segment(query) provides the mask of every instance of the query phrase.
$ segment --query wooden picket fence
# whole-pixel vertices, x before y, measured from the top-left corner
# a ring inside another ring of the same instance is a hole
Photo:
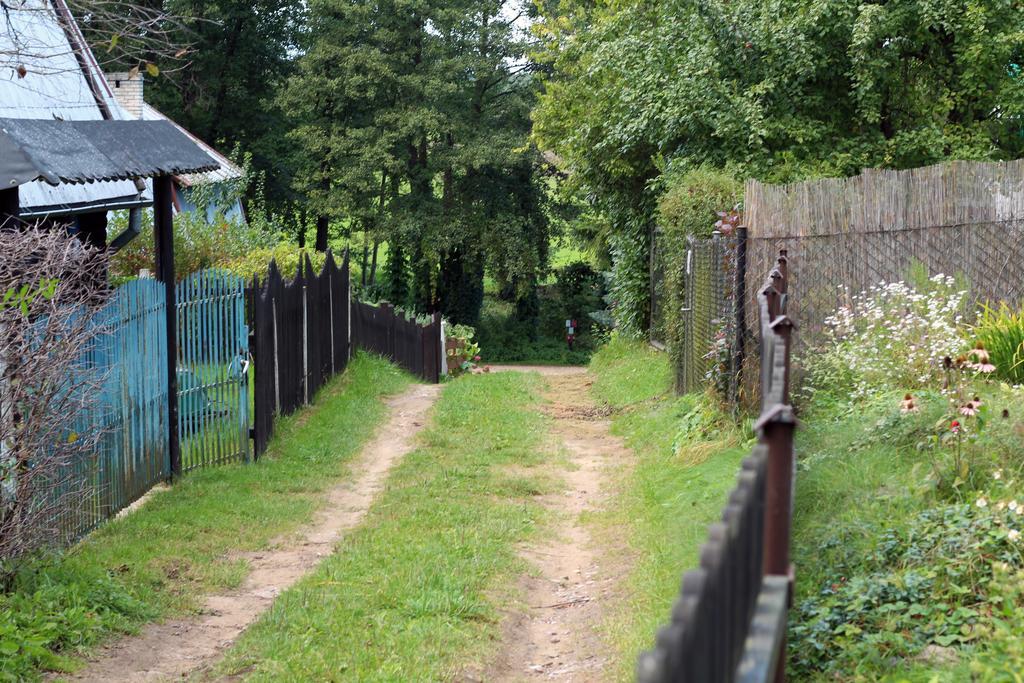
[[[253,439],[255,456],[259,457],[265,450],[273,433],[275,416],[290,414],[310,402],[318,390],[330,377],[346,369],[350,356],[350,289],[348,256],[339,268],[333,256],[328,254],[320,273],[316,273],[307,255],[295,278],[285,282],[276,263],[271,261],[266,278],[254,282],[249,294],[249,307],[255,363]]]
[[[388,358],[404,369],[427,382],[436,383],[440,381],[442,349],[441,336],[441,314],[434,314],[428,324],[422,324],[398,311],[386,301],[376,305],[355,301],[352,306],[353,342],[354,346]]]
[[[672,610],[670,622],[659,631],[654,648],[640,655],[636,677],[640,683],[690,682],[695,683],[760,683],[784,680],[787,611],[793,585],[789,554],[794,466],[793,435],[796,421],[789,401],[790,357],[793,324],[786,314],[788,300],[789,260],[784,250],[757,294],[760,318],[761,414],[755,426],[760,440],[744,462],[719,522],[712,524],[700,555],[700,567],[684,574],[681,592]]]

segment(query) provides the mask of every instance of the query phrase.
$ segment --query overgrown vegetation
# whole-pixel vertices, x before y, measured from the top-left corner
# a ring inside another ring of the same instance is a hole
[[[599,533],[628,538],[630,571],[622,583],[624,593],[614,598],[609,619],[601,627],[616,654],[617,669],[611,673],[615,680],[632,680],[637,653],[650,646],[678,591],[681,569],[697,565],[699,547],[706,539],[707,525],[719,518],[724,499],[734,482],[739,463],[749,451],[751,435],[719,410],[715,401],[704,395],[673,396],[672,373],[668,356],[617,335],[594,355],[590,367],[595,376],[594,397],[613,410],[612,429],[635,452],[636,460],[616,477],[621,483],[607,512],[594,521]]]
[[[534,532],[543,518],[543,509],[534,497],[555,485],[533,468],[550,456],[542,447],[546,423],[538,411],[538,377],[517,372],[467,376],[446,385],[420,447],[406,457],[390,476],[388,488],[372,507],[365,521],[339,543],[337,550],[310,575],[282,595],[256,625],[248,630],[217,669],[222,676],[244,673],[248,680],[328,680],[340,675],[356,680],[445,680],[484,664],[493,650],[501,601],[510,598],[509,587],[525,566],[515,547]]]
[[[271,446],[259,463],[198,470],[167,491],[156,491],[142,509],[108,523],[63,555],[41,556],[19,567],[8,592],[0,593],[0,678],[15,680],[33,679],[44,669],[74,669],[73,658],[111,633],[131,631],[146,620],[195,611],[207,593],[237,586],[247,573],[246,561],[232,559],[232,553],[262,549],[273,538],[291,532],[310,520],[326,489],[345,475],[347,461],[356,453],[386,412],[380,397],[400,391],[410,380],[386,361],[359,354],[344,373],[323,389],[313,407],[279,420]]]
[[[974,329],[961,323],[962,291],[953,278],[938,276],[927,279],[912,277],[918,288],[903,283],[883,284],[857,296],[832,319],[837,334],[827,348],[806,358],[813,382],[798,448],[799,464],[794,543],[798,579],[796,608],[792,614],[790,660],[796,677],[817,680],[855,680],[891,677],[902,680],[1008,680],[1024,666],[1021,650],[1010,628],[1020,624],[1024,610],[1020,589],[1024,559],[1024,461],[1021,457],[1024,399],[1021,389],[991,379],[1001,371],[979,336],[996,343],[1001,327],[990,314]]]
[[[615,267],[612,288],[619,319],[627,333],[643,333],[647,316],[646,278],[650,235],[663,174],[669,169],[719,168],[739,179],[782,181],[856,174],[863,167],[909,168],[950,159],[1010,159],[1024,154],[1021,126],[1020,69],[1024,7],[999,0],[907,0],[902,2],[850,4],[844,0],[784,0],[767,7],[759,0],[713,0],[695,3],[659,0],[595,3],[584,0],[543,0],[536,32],[543,42],[538,58],[549,66],[534,117],[534,137],[572,171],[569,182],[603,214]]]
[[[28,553],[61,544],[69,530],[68,512],[81,509],[89,499],[88,472],[80,463],[88,462],[105,435],[98,429],[83,430],[80,416],[97,409],[96,393],[105,378],[81,360],[104,330],[90,319],[110,300],[104,281],[107,256],[57,231],[25,226],[18,229],[0,229],[0,367],[0,592],[7,586],[18,561]],[[0,638],[0,654],[9,649]]]
[[[483,358],[487,362],[528,362],[544,364],[585,364],[595,349],[606,339],[611,327],[611,320],[602,316],[606,307],[604,277],[586,262],[576,261],[553,270],[553,283],[539,287],[532,295],[520,298],[515,302],[503,300],[501,292],[486,296],[478,329]],[[572,348],[568,342],[567,321],[574,321]]]

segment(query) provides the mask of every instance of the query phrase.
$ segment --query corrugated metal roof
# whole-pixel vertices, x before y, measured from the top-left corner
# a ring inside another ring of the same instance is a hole
[[[242,169],[218,151],[150,105],[143,103],[142,119],[148,121],[164,121],[168,122],[192,140],[210,156],[212,160],[219,165],[218,169],[202,173],[184,174],[175,176],[182,186],[187,187],[197,184],[218,183],[243,177],[244,173]]]
[[[101,120],[103,116],[83,71],[52,6],[47,0],[20,0],[6,3],[0,36],[0,117],[24,119]],[[80,185],[51,186],[42,182],[29,183],[19,188],[23,215],[64,212],[85,207],[123,206],[151,203],[149,193],[140,193],[133,181],[115,181]],[[98,82],[100,95],[114,119],[126,120],[130,118],[112,96],[100,74]],[[83,55],[95,77],[98,71],[92,53]],[[25,66],[25,77],[19,76],[19,66]]]
[[[168,121],[68,121],[17,119],[0,119],[0,187],[16,186],[42,178],[52,185],[142,178],[205,171],[217,168],[217,163],[188,136]]]

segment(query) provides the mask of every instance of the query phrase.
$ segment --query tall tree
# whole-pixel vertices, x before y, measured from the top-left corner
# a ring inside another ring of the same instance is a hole
[[[277,98],[294,66],[294,56],[301,47],[305,25],[305,0],[164,0],[163,4],[169,13],[179,18],[180,26],[175,28],[178,41],[189,46],[185,66],[171,78],[156,78],[148,88],[147,100],[207,142],[231,149],[237,145],[245,152],[252,152],[254,168],[266,174],[268,201],[278,207],[294,197],[291,182],[295,160],[286,136],[289,124]]]
[[[667,165],[729,167],[737,176],[779,181],[826,175],[849,175],[866,166],[905,168],[950,159],[1005,159],[1023,155],[1024,82],[1019,70],[1024,51],[1024,5],[1002,0],[895,0],[857,4],[842,0],[626,0],[618,3],[587,0],[542,0],[543,20],[538,26],[549,75],[535,118],[538,144],[559,153],[581,193],[594,198],[612,221],[611,243],[615,264],[613,292],[624,327],[637,332],[645,326],[647,243],[659,178]]]
[[[538,184],[539,154],[528,142],[535,88],[517,20],[500,0],[321,0],[311,4],[312,24],[310,49],[303,57],[285,96],[288,109],[305,121],[293,134],[308,158],[298,182],[313,197],[319,212],[336,219],[345,215],[389,241],[391,252],[407,256],[413,304],[421,310],[441,309],[460,321],[476,320],[480,297],[463,295],[482,288],[484,266],[493,262],[516,272],[544,267],[547,225]],[[510,245],[502,238],[512,225],[526,225],[545,234],[542,239]],[[526,190],[534,201],[515,201],[516,194]]]

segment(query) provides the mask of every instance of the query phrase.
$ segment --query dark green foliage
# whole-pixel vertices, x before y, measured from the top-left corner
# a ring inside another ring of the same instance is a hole
[[[527,286],[513,304],[493,299],[486,299],[477,332],[484,362],[523,362],[569,364],[583,364],[606,337],[608,330],[593,319],[589,314],[603,308],[603,277],[588,264],[580,262],[571,264],[555,271],[555,284],[541,287]],[[565,322],[574,318],[578,324],[573,350],[568,349]]]
[[[483,262],[479,257],[475,258],[463,254],[461,249],[457,248],[452,250],[442,258],[438,284],[438,294],[441,305],[441,312],[446,319],[453,323],[473,326],[477,324],[484,296],[483,279]]]
[[[495,0],[461,0],[455,3],[432,0],[318,0],[310,4],[311,26],[309,49],[303,54],[283,99],[294,116],[296,127],[291,136],[305,158],[296,186],[309,197],[312,210],[335,220],[350,216],[359,227],[392,245],[401,244],[408,259],[412,302],[419,311],[442,310],[467,323],[478,318],[483,275],[481,264],[510,278],[530,278],[546,266],[548,231],[540,152],[527,141],[531,126],[529,115],[537,87],[525,58],[526,42]]]
[[[396,244],[391,247],[388,258],[385,279],[385,294],[388,301],[397,306],[405,306],[410,298],[409,280],[405,255],[400,244]]]
[[[272,209],[279,210],[294,197],[290,186],[295,164],[295,151],[285,137],[291,125],[276,98],[294,67],[293,54],[301,42],[304,29],[306,4],[303,0],[211,0],[197,3],[189,0],[166,0],[167,11],[184,19],[182,26],[170,27],[177,43],[190,46],[182,72],[159,76],[147,85],[146,100],[203,140],[227,150],[240,145],[241,151],[252,153],[255,168],[266,180],[267,199]]]
[[[1018,66],[1024,53],[1024,5],[1002,0],[912,0],[860,4],[839,0],[713,0],[691,3],[674,0],[632,0],[598,4],[585,0],[545,0],[539,3],[543,19],[535,28],[543,41],[541,60],[551,65],[534,119],[536,140],[561,158],[575,188],[603,212],[611,224],[608,240],[615,263],[613,290],[618,318],[625,332],[638,333],[645,329],[647,230],[653,217],[657,178],[669,167],[694,168],[704,165],[735,170],[735,177],[782,181],[854,174],[864,167],[908,168],[949,159],[1010,159],[1024,154],[1024,91]]]
[[[575,262],[557,270],[555,274],[557,297],[551,309],[556,319],[555,323],[558,329],[564,331],[565,320],[576,320],[577,336],[588,334],[596,323],[589,314],[604,308],[602,299],[604,282],[601,275],[585,262]],[[557,332],[546,325],[545,332]]]
[[[1018,545],[1007,538],[1006,522],[1013,524],[1016,513],[997,513],[969,504],[953,504],[922,511],[904,526],[845,530],[825,541],[820,551],[834,555],[849,542],[850,533],[876,535],[875,551],[866,556],[851,555],[829,575],[816,593],[797,604],[790,631],[794,675],[807,675],[813,672],[848,672],[862,666],[884,672],[892,656],[911,657],[928,644],[943,646],[972,644],[984,637],[988,601],[998,598],[999,591],[991,592],[994,561],[1021,568],[1024,564]]]

